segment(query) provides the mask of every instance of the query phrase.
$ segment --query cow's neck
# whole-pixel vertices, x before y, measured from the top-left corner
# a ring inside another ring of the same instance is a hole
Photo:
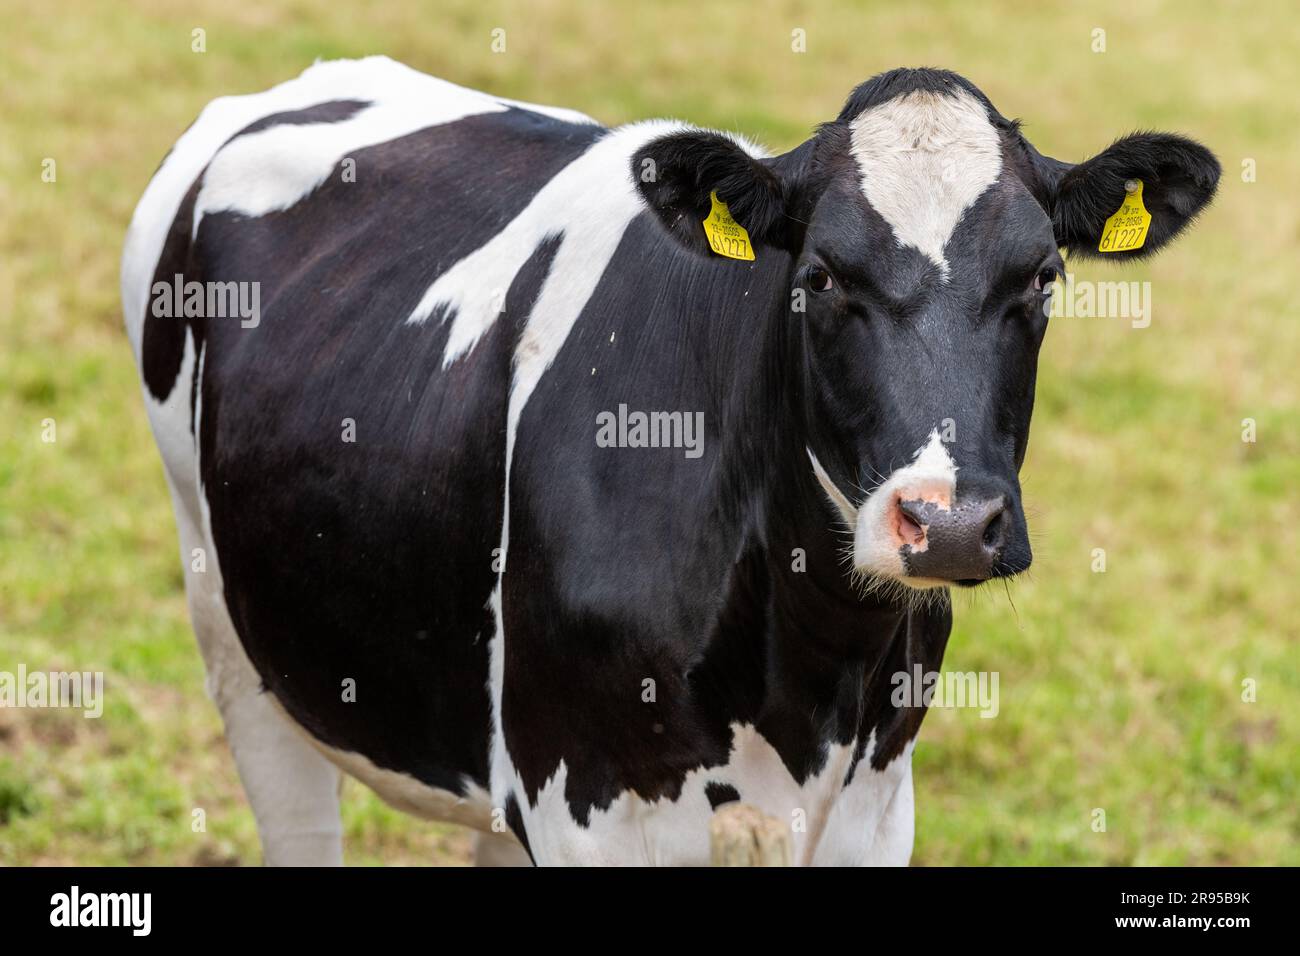
[[[853,540],[817,482],[808,455],[808,430],[803,413],[800,316],[788,311],[788,258],[773,255],[763,294],[748,297],[777,304],[767,315],[754,314],[732,325],[748,337],[747,347],[734,349],[737,364],[721,402],[726,410],[722,456],[723,492],[744,532],[744,543],[719,627],[745,633],[724,638],[728,658],[746,655],[745,666],[733,665],[738,695],[749,698],[753,723],[777,751],[797,780],[821,773],[829,745],[856,742],[859,757],[875,731],[871,764],[878,765],[900,752],[918,728],[923,711],[900,711],[890,704],[891,677],[920,663],[927,669],[938,667],[950,621],[946,604],[927,611],[913,611],[881,595],[864,595],[848,576],[845,550]]]

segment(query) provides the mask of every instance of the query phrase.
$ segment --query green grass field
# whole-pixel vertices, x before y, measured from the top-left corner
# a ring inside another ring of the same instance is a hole
[[[1296,183],[1300,181],[1300,59],[1288,5],[1155,2],[942,4],[664,2],[641,7],[548,0],[343,5],[291,0],[214,0],[189,6],[158,0],[0,3],[0,668],[103,670],[108,694],[103,720],[64,710],[0,709],[0,864],[258,864],[261,853],[188,626],[173,519],[121,321],[116,278],[122,238],[133,207],[165,151],[210,98],[262,89],[297,74],[315,59],[385,53],[425,71],[498,94],[579,108],[610,124],[663,115],[745,132],[777,150],[795,146],[867,76],[898,65],[944,65],[968,76],[1047,153],[1077,162],[1134,128],[1176,129],[1208,143],[1225,165],[1219,199],[1191,233],[1148,265],[1073,264],[1080,280],[1150,280],[1153,322],[1137,330],[1122,318],[1057,318],[1044,345],[1035,428],[1023,476],[1037,559],[1027,580],[959,598],[946,669],[999,671],[1002,707],[996,720],[966,709],[932,712],[916,749],[917,864],[1300,864],[1300,532],[1300,319],[1290,285],[1300,253]],[[404,817],[352,783],[345,793],[346,858],[353,863],[461,863],[468,858],[467,834]],[[792,30],[806,30],[807,53],[791,52]],[[192,809],[206,810],[207,832],[191,832]],[[206,30],[206,53],[191,52],[193,28]],[[491,52],[494,27],[506,29],[506,52]],[[1242,442],[1245,418],[1256,421],[1257,441]],[[1106,572],[1092,571],[1095,548],[1106,550]],[[1106,52],[1094,52],[1094,28],[1106,30]],[[44,160],[55,160],[56,182],[43,181]],[[42,441],[45,420],[54,419],[57,441]],[[1093,830],[1094,809],[1105,810],[1106,832]],[[1255,702],[1243,702],[1243,680],[1256,684]]]

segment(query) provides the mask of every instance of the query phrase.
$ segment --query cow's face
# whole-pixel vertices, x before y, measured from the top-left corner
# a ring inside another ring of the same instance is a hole
[[[648,202],[681,240],[709,255],[700,225],[715,190],[764,254],[764,246],[789,252],[789,321],[799,324],[809,464],[828,497],[853,529],[852,566],[870,582],[898,582],[918,588],[1012,576],[1030,566],[1031,554],[1018,479],[1027,446],[1039,349],[1046,331],[1049,296],[1063,265],[1058,249],[1096,255],[1105,221],[1120,208],[1130,183],[1140,180],[1152,220],[1144,246],[1114,259],[1149,254],[1173,237],[1211,199],[1220,170],[1212,154],[1194,142],[1164,133],[1129,136],[1077,167],[1044,157],[968,82],[950,72],[900,69],[859,86],[838,118],[794,152],[770,161],[756,158],[732,141],[711,133],[685,132],[651,142],[635,159],[653,159],[659,175],[640,187]]]

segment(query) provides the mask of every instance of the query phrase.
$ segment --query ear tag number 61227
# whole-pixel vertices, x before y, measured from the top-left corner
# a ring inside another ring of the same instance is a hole
[[[1126,195],[1120,207],[1104,224],[1098,250],[1102,253],[1112,253],[1136,250],[1144,245],[1151,223],[1152,217],[1145,207],[1143,199],[1143,184],[1141,180],[1130,180],[1125,184]]]
[[[703,224],[711,249],[718,255],[738,260],[753,261],[755,257],[752,244],[745,228],[735,221],[726,204],[718,196],[716,191],[711,191],[712,208]]]

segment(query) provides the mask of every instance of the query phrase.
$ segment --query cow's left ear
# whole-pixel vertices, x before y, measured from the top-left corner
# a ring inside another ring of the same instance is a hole
[[[1072,165],[1042,156],[1033,151],[1038,181],[1036,191],[1051,215],[1058,245],[1077,255],[1135,259],[1156,252],[1188,225],[1213,197],[1221,172],[1220,163],[1207,148],[1188,138],[1172,134],[1146,132],[1123,137],[1101,153],[1081,164]],[[1106,221],[1117,213],[1126,199],[1126,183],[1136,180],[1142,182],[1142,201],[1152,220],[1142,247],[1112,254],[1099,251]]]
[[[695,130],[669,134],[650,141],[633,154],[631,174],[645,202],[679,243],[703,255],[713,255],[703,224],[712,211],[712,195],[714,191],[727,208],[732,218],[745,229],[754,245],[791,249],[795,241],[786,215],[787,191],[774,164],[753,156],[732,139],[713,131]]]

